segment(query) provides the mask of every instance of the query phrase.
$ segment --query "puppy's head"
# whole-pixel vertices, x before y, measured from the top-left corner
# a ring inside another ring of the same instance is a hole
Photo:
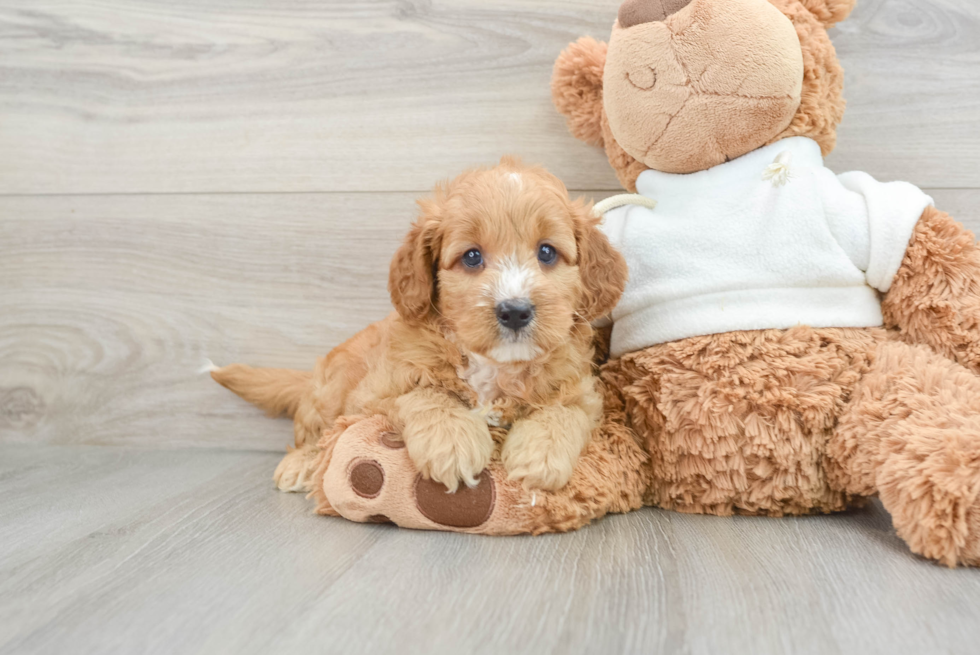
[[[499,362],[528,361],[548,353],[566,341],[575,322],[589,322],[611,311],[621,295],[628,275],[625,261],[600,231],[587,203],[570,200],[562,182],[541,168],[524,166],[515,159],[504,158],[497,167],[468,171],[436,190],[432,198],[420,201],[421,214],[391,264],[389,289],[395,309],[409,323],[439,322],[452,332],[459,345],[469,351]]]

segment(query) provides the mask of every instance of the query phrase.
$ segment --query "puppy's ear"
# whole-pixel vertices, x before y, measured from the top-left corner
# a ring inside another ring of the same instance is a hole
[[[390,266],[388,288],[392,303],[400,316],[407,322],[418,323],[435,313],[437,294],[435,272],[440,244],[439,232],[440,216],[438,201],[432,200],[420,200],[419,204],[421,213],[393,258]]]
[[[552,99],[557,109],[566,119],[568,127],[573,136],[591,145],[602,146],[602,118],[603,112],[602,91],[603,77],[607,51],[607,44],[588,37],[582,37],[561,53],[555,63],[551,85]]]
[[[855,6],[856,0],[799,0],[827,29],[847,18]]]
[[[601,219],[592,215],[592,203],[587,204],[580,199],[573,203],[573,210],[576,216],[575,222],[578,253],[578,265],[583,291],[579,312],[589,322],[609,314],[618,302],[624,290],[628,275],[628,269],[624,258],[610,243],[606,236],[598,228]]]

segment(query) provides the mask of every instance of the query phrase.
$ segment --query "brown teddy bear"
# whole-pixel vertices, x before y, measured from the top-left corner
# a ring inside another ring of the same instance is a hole
[[[555,67],[552,96],[576,137],[603,147],[623,186],[660,202],[655,210],[628,206],[606,215],[606,229],[626,255],[632,279],[613,316],[612,360],[603,371],[623,395],[628,423],[643,439],[652,474],[643,502],[686,512],[783,515],[840,510],[862,498],[878,494],[900,534],[916,552],[950,565],[980,563],[980,251],[973,236],[910,184],[880,184],[862,172],[835,176],[822,166],[843,114],[842,72],[826,30],[849,14],[855,0],[626,0],[608,45],[584,37],[562,54]]]
[[[360,521],[390,521],[408,527],[500,534],[573,530],[602,515],[649,505],[691,513],[782,515],[838,511],[877,494],[912,550],[950,566],[980,563],[980,251],[972,235],[911,184],[882,184],[862,172],[836,176],[822,165],[843,114],[842,73],[826,29],[849,14],[854,0],[626,0],[608,45],[584,37],[561,54],[554,69],[553,97],[575,137],[604,147],[624,187],[639,194],[613,202],[603,227],[630,263],[631,282],[612,316],[611,359],[600,368],[606,403],[605,418],[564,490],[529,492],[492,465],[475,488],[451,494],[419,476],[382,417],[349,420],[325,435],[314,491],[321,512]]]

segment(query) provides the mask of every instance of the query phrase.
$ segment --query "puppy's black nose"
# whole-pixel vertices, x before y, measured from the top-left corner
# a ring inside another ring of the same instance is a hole
[[[507,300],[498,304],[495,309],[496,315],[499,323],[508,329],[516,331],[526,326],[533,319],[535,311],[534,305],[526,300]]]

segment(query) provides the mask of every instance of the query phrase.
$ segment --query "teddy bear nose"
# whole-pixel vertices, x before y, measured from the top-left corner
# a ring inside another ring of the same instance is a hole
[[[662,21],[671,15],[677,12],[689,4],[693,0],[626,0],[620,7],[618,17],[620,27],[626,28],[645,23]]]

